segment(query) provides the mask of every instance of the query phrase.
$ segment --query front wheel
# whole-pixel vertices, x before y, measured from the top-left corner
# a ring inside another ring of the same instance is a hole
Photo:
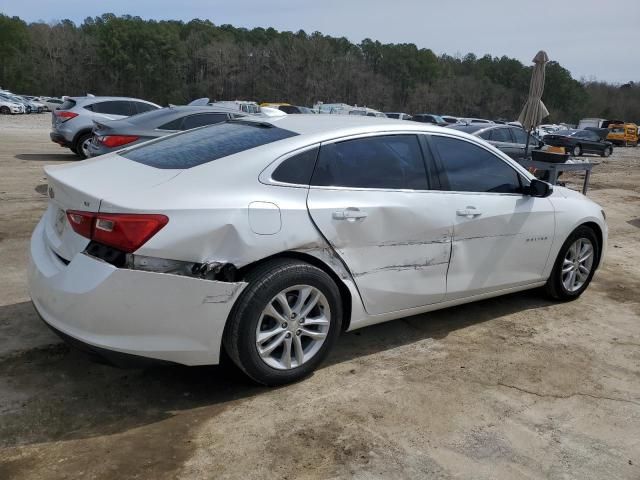
[[[593,229],[581,225],[567,239],[560,250],[555,262],[554,267],[545,287],[548,294],[554,299],[565,301],[577,298],[585,291],[592,279],[599,261],[600,249],[597,237]]]
[[[2,106],[1,108],[0,106],[0,114],[6,115],[11,114],[11,112],[10,108],[6,106]]]
[[[300,380],[313,372],[326,356],[333,345],[341,329],[342,319],[342,307],[340,293],[333,279],[319,268],[297,260],[279,259],[266,263],[248,274],[246,280],[249,284],[234,306],[226,327],[223,342],[226,351],[235,364],[256,382],[268,385],[280,385]]]
[[[603,152],[602,155],[604,157],[609,157],[612,153],[612,147],[606,147]]]

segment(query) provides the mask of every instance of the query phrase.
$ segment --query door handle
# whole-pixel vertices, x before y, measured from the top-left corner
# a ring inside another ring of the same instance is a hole
[[[345,220],[353,222],[366,218],[368,215],[367,213],[356,208],[350,207],[340,211],[333,211],[332,218],[336,220]]]
[[[467,206],[466,208],[462,209],[458,209],[456,212],[457,215],[469,218],[473,218],[481,215],[483,213],[482,212],[471,206]]]

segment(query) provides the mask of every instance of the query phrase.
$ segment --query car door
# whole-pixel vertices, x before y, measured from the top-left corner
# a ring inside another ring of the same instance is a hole
[[[527,140],[528,134],[522,128],[514,127],[510,127],[511,133],[514,140],[515,149],[517,153],[514,158],[524,158],[525,154],[525,150],[527,146]],[[533,149],[538,147],[538,142],[537,138],[530,134],[529,139],[528,149],[529,153]]]
[[[489,142],[497,148],[513,158],[516,158],[518,153],[518,149],[514,143],[513,139],[511,136],[510,129],[507,127],[497,127],[490,130],[490,138]]]
[[[416,134],[381,134],[361,136],[322,144],[308,194],[307,206],[312,220],[343,261],[352,274],[368,314],[381,314],[439,302],[443,299],[446,291],[446,275],[451,249],[452,220],[446,212],[446,200],[439,194],[429,190],[423,155],[423,146]]]
[[[428,137],[438,164],[443,197],[447,198],[447,208],[454,224],[452,254],[448,271],[446,300],[452,300],[541,281],[554,236],[555,223],[553,206],[547,198],[536,198],[523,194],[523,186],[529,182],[513,165],[484,147],[463,139],[434,134]]]
[[[604,142],[598,134],[592,131],[585,131],[581,133],[584,140],[583,146],[583,150],[587,151],[591,153],[601,153],[604,149]]]

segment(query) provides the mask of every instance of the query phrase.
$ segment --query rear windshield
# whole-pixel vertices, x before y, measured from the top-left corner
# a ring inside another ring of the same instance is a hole
[[[153,143],[136,147],[121,153],[123,157],[152,167],[164,169],[186,169],[267,144],[297,135],[296,133],[267,124],[237,121],[230,121],[170,136]]]
[[[59,110],[67,110],[71,109],[76,105],[76,101],[69,99],[68,99],[64,101],[64,102],[59,108]]]

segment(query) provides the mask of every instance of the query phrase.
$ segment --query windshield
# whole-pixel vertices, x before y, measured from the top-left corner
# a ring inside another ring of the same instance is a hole
[[[230,121],[188,131],[180,134],[165,137],[158,141],[132,148],[121,153],[124,158],[156,168],[167,169],[187,169],[260,146],[297,135],[296,133],[267,124],[242,121]]]

